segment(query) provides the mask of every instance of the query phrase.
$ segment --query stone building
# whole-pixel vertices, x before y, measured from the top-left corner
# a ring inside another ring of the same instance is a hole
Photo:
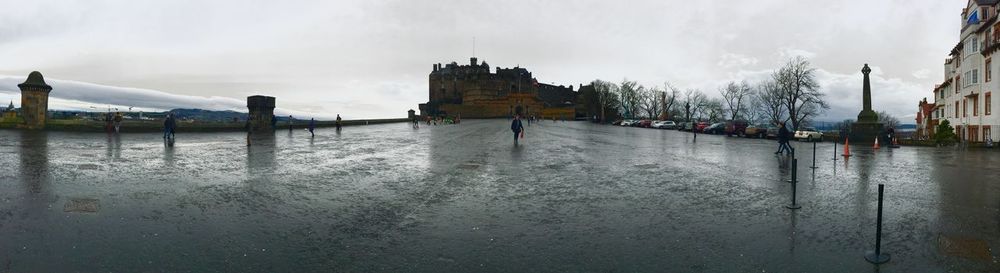
[[[420,115],[425,116],[460,116],[464,118],[489,118],[510,117],[515,114],[532,115],[542,118],[572,119],[576,117],[576,101],[578,92],[574,91],[572,86],[566,87],[539,83],[527,69],[518,67],[510,68],[496,68],[494,72],[486,62],[479,63],[474,56],[468,65],[459,65],[456,61],[446,65],[434,64],[433,69],[429,76],[429,102],[419,105]]]
[[[52,87],[46,84],[41,73],[37,71],[33,71],[29,75],[25,82],[17,85],[21,91],[21,111],[20,115],[23,117],[24,123],[20,126],[27,129],[44,129],[46,124],[48,100],[48,97]]]

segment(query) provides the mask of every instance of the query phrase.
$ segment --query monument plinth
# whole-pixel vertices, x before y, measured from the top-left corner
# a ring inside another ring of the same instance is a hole
[[[849,138],[851,142],[858,143],[870,143],[874,142],[876,137],[880,136],[883,131],[883,124],[878,121],[878,114],[872,109],[871,100],[871,92],[869,74],[871,70],[866,63],[861,70],[863,74],[863,109],[859,114],[856,122],[852,126]]]

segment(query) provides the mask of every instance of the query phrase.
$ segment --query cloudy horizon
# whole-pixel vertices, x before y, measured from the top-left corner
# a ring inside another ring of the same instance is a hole
[[[697,89],[718,98],[717,88],[729,81],[759,81],[792,56],[806,56],[817,69],[817,77],[831,107],[815,120],[836,121],[856,117],[861,105],[861,66],[867,62],[872,68],[873,108],[886,111],[907,123],[913,123],[919,99],[931,96],[934,85],[943,81],[943,60],[957,41],[963,1],[892,1],[869,3],[864,1],[820,2],[771,0],[740,3],[713,1],[637,1],[624,4],[595,1],[563,2],[503,1],[349,1],[317,2],[175,1],[165,2],[93,1],[79,2],[47,1],[17,2],[0,0],[12,8],[0,10],[0,89],[0,99],[20,104],[17,86],[32,71],[41,71],[53,88],[51,108],[86,110],[108,105],[133,106],[145,109],[195,108],[245,111],[245,96],[260,94],[277,96],[278,113],[305,117],[386,118],[401,117],[427,100],[427,76],[433,63],[467,63],[472,54],[475,36],[475,56],[495,67],[526,67],[540,82],[576,86],[598,79],[618,82],[626,78],[650,87],[668,82],[682,89]]]

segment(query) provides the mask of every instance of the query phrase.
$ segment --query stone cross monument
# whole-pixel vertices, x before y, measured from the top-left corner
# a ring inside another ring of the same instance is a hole
[[[863,109],[858,115],[857,121],[852,125],[850,135],[850,141],[857,143],[871,143],[875,141],[875,138],[881,134],[883,130],[883,124],[879,122],[877,113],[872,109],[870,81],[869,76],[871,70],[866,63],[861,71],[863,74]]]
[[[25,82],[17,85],[21,91],[21,114],[24,118],[24,122],[21,127],[27,129],[44,129],[46,125],[47,107],[48,97],[52,87],[46,84],[41,73],[37,71],[33,71],[29,75]]]

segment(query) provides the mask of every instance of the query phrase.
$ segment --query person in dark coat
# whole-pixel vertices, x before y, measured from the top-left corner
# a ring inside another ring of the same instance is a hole
[[[778,126],[779,127],[777,137],[779,144],[779,150],[774,154],[784,153],[782,152],[787,151],[790,153],[794,153],[793,149],[789,146],[789,141],[791,137],[791,134],[784,123],[779,123]]]
[[[308,125],[308,129],[311,135],[311,137],[314,137],[315,121],[315,119],[313,118],[311,118],[309,123]]]
[[[518,144],[518,138],[521,133],[524,129],[521,121],[519,115],[515,115],[511,125],[511,130],[513,131],[515,144]]]
[[[172,114],[167,114],[167,115],[164,121],[164,133],[163,138],[165,139],[172,138],[174,133],[174,129],[175,123],[173,122],[173,118]]]

